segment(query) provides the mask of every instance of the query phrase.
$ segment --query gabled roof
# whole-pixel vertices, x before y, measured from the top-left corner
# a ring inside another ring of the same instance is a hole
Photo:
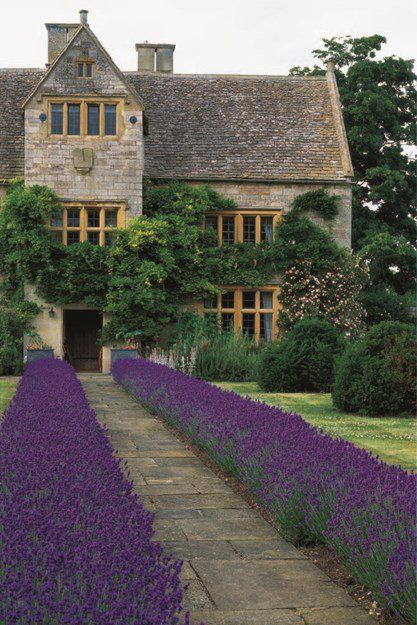
[[[108,53],[94,34],[88,25],[80,24],[77,30],[68,42],[66,46],[48,68],[38,83],[33,90],[27,97],[22,104],[23,108],[27,105],[34,96],[38,93],[42,86],[48,78],[54,71],[56,67],[72,46],[83,31],[86,32],[95,45],[100,51],[122,83],[123,83],[136,102],[143,108],[143,105],[140,98],[136,92],[126,80],[124,75],[114,62]]]
[[[145,176],[152,177],[197,180],[240,180],[336,182],[348,180],[352,173],[348,148],[337,93],[331,77],[186,75],[139,74],[135,72],[125,72],[124,78],[136,95],[143,101],[150,133],[145,138]],[[21,103],[41,84],[46,72],[42,70],[0,69],[0,180],[24,174],[24,130]]]
[[[24,175],[24,120],[21,106],[26,97],[34,88],[44,74],[44,70],[34,69],[0,69],[0,180]]]

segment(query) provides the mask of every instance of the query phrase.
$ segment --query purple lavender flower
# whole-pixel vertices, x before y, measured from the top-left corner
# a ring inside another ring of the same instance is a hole
[[[232,473],[249,488],[262,506],[273,513],[284,535],[296,542],[311,540],[324,542],[341,557],[357,580],[370,588],[380,603],[412,622],[416,620],[415,586],[416,548],[415,538],[416,504],[416,475],[408,473],[399,467],[386,464],[366,451],[342,439],[334,439],[305,422],[300,415],[287,413],[281,410],[223,390],[164,366],[143,360],[118,360],[111,369],[115,380],[143,404],[158,413],[211,455],[223,469]]]
[[[5,414],[0,436],[0,622],[6,625],[38,625],[43,622],[52,625],[182,625],[189,623],[188,615],[180,618],[183,590],[179,577],[181,564],[165,555],[160,544],[153,541],[153,515],[142,507],[122,471],[105,433],[89,404],[73,369],[64,362],[56,360],[39,360],[28,366],[12,402]]]

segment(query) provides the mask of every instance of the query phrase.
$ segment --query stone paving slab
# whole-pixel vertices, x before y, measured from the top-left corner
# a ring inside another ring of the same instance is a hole
[[[160,421],[146,411],[113,382],[109,375],[79,374],[87,396],[99,419],[108,429],[108,435],[117,456],[125,461],[136,491],[147,508],[155,511],[156,538],[164,544],[166,552],[185,561],[181,578],[190,584],[185,594],[185,607],[191,611],[193,625],[204,619],[206,625],[375,625],[375,621],[342,589],[333,584],[326,575],[292,545],[287,542],[255,511],[163,426]]]

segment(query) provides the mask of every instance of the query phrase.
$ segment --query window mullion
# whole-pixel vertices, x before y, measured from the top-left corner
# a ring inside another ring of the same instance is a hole
[[[236,314],[235,312],[236,320],[236,324],[235,326],[237,331],[241,331],[242,329],[242,289],[237,289],[235,295],[235,306]]]
[[[106,208],[102,207],[100,208],[99,223],[100,230],[99,239],[99,243],[102,247],[105,243],[105,209]]]
[[[260,215],[256,215],[255,224],[255,242],[258,243],[261,241],[261,217]]]
[[[69,103],[65,102],[63,104],[63,135],[65,135],[65,137],[68,133],[68,104]]]
[[[80,132],[81,136],[85,136],[86,134],[86,102],[82,100],[80,107]]]
[[[237,239],[235,236],[235,240],[239,242],[243,242],[243,216],[240,212],[236,217],[237,221]]]
[[[105,118],[105,111],[104,104],[102,101],[99,105],[99,136],[104,136]]]
[[[87,233],[86,235],[87,227],[87,211],[85,207],[81,205],[80,212],[80,242],[83,242],[87,240]]]
[[[218,246],[220,247],[222,244],[222,233],[223,223],[223,219],[222,215],[219,214],[218,219]]]
[[[62,241],[64,245],[67,245],[67,209],[63,206],[62,213],[62,229],[63,227]]]

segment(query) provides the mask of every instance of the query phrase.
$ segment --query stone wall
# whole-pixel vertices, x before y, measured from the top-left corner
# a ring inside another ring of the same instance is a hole
[[[64,310],[89,310],[91,308],[81,303],[76,303],[63,306],[58,306],[46,302],[37,294],[34,286],[30,284],[25,284],[25,298],[29,301],[35,302],[41,307],[41,311],[37,314],[33,321],[33,330],[41,337],[44,342],[54,350],[54,356],[60,358],[64,357],[63,347],[64,333]],[[102,346],[102,371],[107,374],[110,369],[110,346]],[[103,325],[110,319],[109,315],[103,314]],[[25,338],[24,350],[26,355],[27,343],[27,339]],[[49,312],[52,307],[55,314],[51,317]]]
[[[84,30],[78,36],[71,47],[52,70],[40,90],[25,107],[25,184],[44,184],[53,189],[62,200],[125,201],[131,215],[140,214],[142,205],[143,139],[142,108],[138,101],[134,98],[115,68],[93,40],[88,32]],[[52,136],[48,135],[48,121],[41,122],[38,116],[42,113],[48,114],[46,96],[60,95],[65,100],[65,95],[108,96],[122,97],[123,102],[119,136],[115,138],[104,137]],[[74,152],[75,148],[93,148],[93,167],[88,174],[78,173],[74,167]],[[94,77],[90,79],[75,78],[76,59],[86,57],[94,59]],[[138,119],[134,125],[128,120],[132,115]]]
[[[296,196],[324,186],[329,193],[339,195],[341,199],[338,215],[330,225],[334,238],[339,245],[351,247],[351,187],[350,183],[320,184],[243,182],[208,182],[210,186],[225,197],[233,199],[239,208],[252,209],[281,209],[284,214],[290,211],[292,203]],[[326,229],[330,227],[316,215],[309,215],[312,219]]]

